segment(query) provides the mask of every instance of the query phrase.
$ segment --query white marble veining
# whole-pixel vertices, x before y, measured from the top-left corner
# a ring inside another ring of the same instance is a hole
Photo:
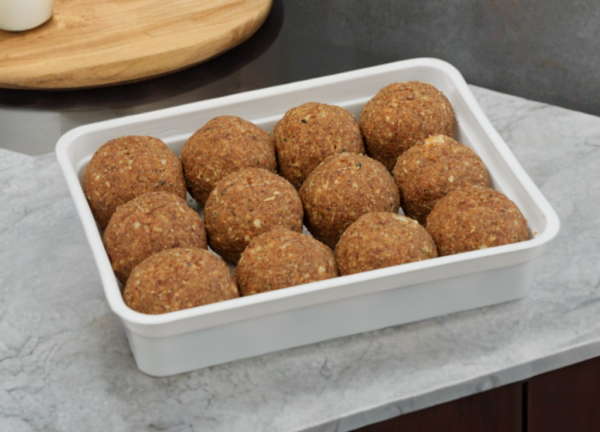
[[[558,212],[562,225],[560,234],[543,253],[532,289],[523,300],[321,343],[226,364],[168,378],[150,378],[137,370],[119,319],[108,309],[93,260],[54,155],[32,157],[0,149],[0,431],[129,431],[133,430],[194,431],[344,431],[526,378],[600,355],[600,168],[600,118],[471,87],[479,103],[530,176]]]

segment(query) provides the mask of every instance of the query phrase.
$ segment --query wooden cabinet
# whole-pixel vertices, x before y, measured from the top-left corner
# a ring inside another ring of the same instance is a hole
[[[405,415],[359,429],[360,432],[600,432],[600,358],[595,358],[575,365],[534,377],[524,382],[509,385]]]
[[[600,432],[600,358],[595,358],[578,364],[531,378],[525,385],[524,392],[526,398],[527,414],[527,432]]]
[[[522,432],[522,385],[518,383],[509,385],[422,410],[411,413],[359,429],[360,432],[482,432]]]

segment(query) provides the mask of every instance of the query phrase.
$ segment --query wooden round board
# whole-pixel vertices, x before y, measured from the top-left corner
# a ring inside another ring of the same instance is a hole
[[[55,0],[53,18],[38,28],[20,33],[0,31],[0,87],[28,89],[59,89],[93,87],[135,81],[176,71],[209,59],[241,43],[251,36],[265,22],[273,0]]]

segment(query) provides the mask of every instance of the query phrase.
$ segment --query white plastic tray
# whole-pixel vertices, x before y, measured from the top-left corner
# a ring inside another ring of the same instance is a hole
[[[461,75],[452,65],[436,59],[414,59],[195,103],[79,127],[66,133],[58,142],[56,152],[98,267],[107,299],[112,309],[122,320],[139,369],[152,376],[166,376],[274,351],[517,299],[525,295],[534,274],[534,260],[559,230],[559,218],[482,112]],[[240,116],[270,131],[288,109],[310,101],[340,105],[350,110],[358,118],[363,105],[386,84],[415,80],[433,84],[449,98],[457,117],[456,139],[471,147],[481,157],[489,172],[493,187],[509,196],[524,213],[533,237],[525,242],[392,267],[289,288],[161,315],[146,315],[135,312],[126,306],[102,243],[101,235],[82,191],[81,180],[86,165],[95,151],[109,139],[130,134],[150,135],[162,139],[178,154],[189,136],[213,117],[226,114]]]

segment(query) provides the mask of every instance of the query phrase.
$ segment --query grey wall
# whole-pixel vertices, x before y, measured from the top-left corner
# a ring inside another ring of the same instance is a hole
[[[399,0],[294,0],[285,2],[286,32],[294,37],[328,41],[332,44],[364,52],[371,56],[392,59],[401,59],[426,56],[441,58],[455,65],[470,83],[500,91],[586,112],[600,115],[600,51],[600,1],[530,0],[431,0],[421,1]]]

